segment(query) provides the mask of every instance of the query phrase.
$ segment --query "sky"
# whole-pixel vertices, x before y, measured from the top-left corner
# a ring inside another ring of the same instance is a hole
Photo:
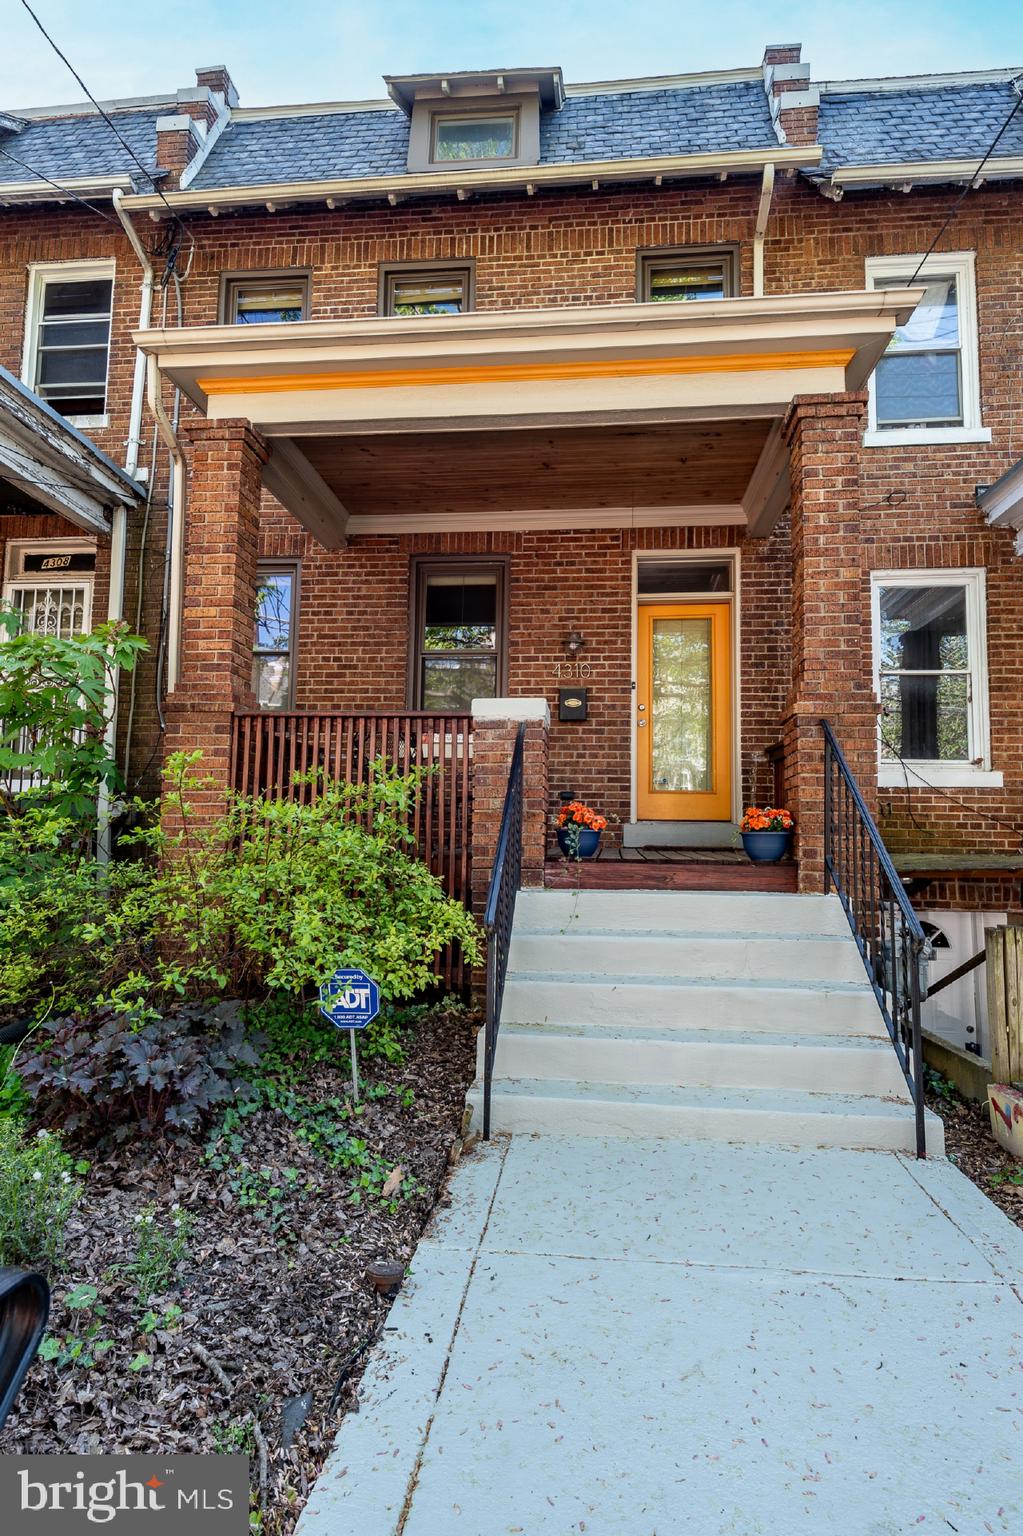
[[[29,0],[35,11],[97,98],[154,95],[193,84],[195,67],[226,63],[245,106],[380,97],[382,74],[517,66],[560,65],[568,82],[756,66],[767,43],[799,41],[816,80],[1023,65],[1023,3],[1019,0],[856,0],[774,3],[769,0],[650,0],[626,6],[617,0],[438,0],[430,4],[390,0],[158,0]],[[0,109],[81,101],[82,93],[18,0],[0,0]]]

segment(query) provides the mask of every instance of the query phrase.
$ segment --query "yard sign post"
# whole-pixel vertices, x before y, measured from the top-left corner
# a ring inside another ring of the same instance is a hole
[[[364,1028],[378,1015],[380,1003],[379,985],[362,970],[341,968],[335,971],[332,977],[319,987],[320,1013],[338,1029],[348,1029],[350,1038],[353,1096],[356,1103],[359,1098],[359,1090],[356,1045],[356,1031]]]

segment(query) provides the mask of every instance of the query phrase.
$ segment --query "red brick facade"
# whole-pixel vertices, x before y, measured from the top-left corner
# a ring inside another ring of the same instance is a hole
[[[1005,855],[1018,852],[1023,824],[1023,565],[1013,553],[1011,533],[988,530],[975,506],[975,487],[992,482],[1023,454],[1023,382],[1018,363],[1023,317],[1023,267],[1016,186],[1002,183],[971,191],[942,240],[942,249],[976,251],[983,419],[992,443],[888,448],[861,447],[860,399],[803,401],[787,426],[793,462],[792,516],[765,541],[732,527],[558,530],[555,510],[551,530],[356,537],[342,553],[328,553],[266,497],[258,525],[251,487],[261,448],[240,431],[202,431],[190,405],[181,412],[190,464],[189,560],[183,682],[217,711],[240,701],[254,555],[302,562],[296,702],[300,709],[398,708],[406,706],[410,560],[415,553],[509,556],[509,691],[551,703],[550,792],[570,788],[625,820],[630,812],[632,687],[632,565],[637,550],[739,550],[738,656],[743,799],[768,797],[769,776],[761,753],[784,735],[792,797],[801,816],[806,867],[819,874],[818,716],[829,714],[873,797],[874,767],[869,595],[871,570],[982,567],[986,569],[992,765],[1004,774],[1005,789],[879,790],[875,804],[892,848]],[[495,196],[473,202],[442,200],[187,218],[197,248],[182,289],[185,325],[217,321],[222,272],[303,268],[312,272],[312,319],[375,314],[380,263],[472,258],[478,310],[627,302],[636,296],[637,252],[653,248],[730,243],[738,246],[741,290],[750,293],[758,179],[644,184]],[[777,183],[764,250],[767,294],[862,288],[867,257],[925,251],[950,210],[952,189],[860,193],[832,203],[797,177]],[[121,233],[83,209],[0,210],[0,362],[20,371],[28,263],[117,256],[108,426],[91,432],[100,447],[123,462],[139,297],[139,270]],[[142,563],[146,573],[141,623],[156,646],[162,584],[166,459],[158,450]],[[591,713],[585,724],[557,722],[557,670],[572,627],[585,635]],[[139,772],[158,747],[152,657],[141,671],[132,769]],[[143,521],[133,522],[127,610],[133,617]],[[26,521],[0,517],[0,540],[26,535]],[[184,717],[171,704],[169,741],[185,742]],[[40,519],[30,532],[49,536],[58,520]],[[146,417],[144,463],[148,463],[151,421]]]

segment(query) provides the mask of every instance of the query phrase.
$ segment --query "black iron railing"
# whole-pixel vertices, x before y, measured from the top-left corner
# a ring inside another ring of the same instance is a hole
[[[520,723],[513,752],[499,835],[489,887],[484,919],[487,944],[487,973],[484,1060],[483,1139],[490,1139],[492,1079],[516,900],[521,875],[522,853],[524,724]]]
[[[926,936],[828,721],[820,721],[824,737],[824,853],[826,890],[834,886],[845,912],[904,1075],[915,1110],[917,1157],[926,1156],[924,1087],[920,1006],[924,991],[922,973],[930,952]]]

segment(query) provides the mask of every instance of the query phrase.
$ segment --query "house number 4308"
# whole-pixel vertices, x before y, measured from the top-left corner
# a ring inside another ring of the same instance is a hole
[[[588,678],[592,675],[592,666],[588,661],[573,660],[555,662],[553,666],[553,675],[558,678],[573,678],[577,679]]]

